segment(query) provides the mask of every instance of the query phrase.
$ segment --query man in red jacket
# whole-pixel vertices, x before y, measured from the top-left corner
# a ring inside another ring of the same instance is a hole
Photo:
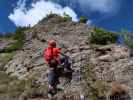
[[[69,57],[61,53],[61,49],[57,47],[56,46],[56,41],[52,40],[51,40],[49,41],[48,42],[48,46],[44,51],[44,58],[46,61],[49,67],[48,78],[49,87],[49,91],[50,93],[54,90],[55,90],[57,85],[59,82],[59,78],[61,74],[62,72],[63,74],[63,71],[56,67],[59,65],[63,66],[63,70],[67,72],[65,69],[69,70],[70,72],[71,70],[71,63],[69,61]]]
[[[56,87],[59,82],[59,77],[57,73],[57,67],[60,63],[60,57],[61,49],[56,47],[56,42],[54,40],[50,40],[49,42],[48,40],[48,46],[44,51],[44,58],[46,61],[49,67],[48,77],[49,89],[49,93],[53,94],[55,94],[51,92],[53,92],[53,89],[54,91]]]

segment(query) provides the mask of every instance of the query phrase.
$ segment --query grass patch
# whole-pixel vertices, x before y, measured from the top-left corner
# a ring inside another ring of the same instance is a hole
[[[14,54],[14,52],[10,53],[3,53],[2,60],[3,62],[7,62],[11,60]]]
[[[13,57],[15,53],[16,52],[12,52],[10,53],[6,53],[0,54],[0,63],[1,61],[0,67],[0,71],[5,71],[6,70],[4,66],[6,65],[4,64],[7,64]]]
[[[23,44],[23,40],[17,40],[14,44],[10,45],[9,46],[5,48],[5,52],[10,52],[14,51],[19,50],[22,48]]]
[[[20,100],[18,99],[23,98],[22,100],[25,98],[30,98],[38,96],[43,96],[43,94],[45,94],[47,90],[46,86],[45,85],[41,85],[38,83],[36,83],[36,77],[32,76],[34,77],[30,77],[26,80],[18,80],[17,77],[12,77],[7,74],[3,72],[0,72],[0,81],[1,79],[0,84],[0,100],[6,100],[7,97],[11,99],[9,100]]]

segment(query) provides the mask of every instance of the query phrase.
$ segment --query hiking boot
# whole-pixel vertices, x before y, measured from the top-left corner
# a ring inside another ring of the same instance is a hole
[[[50,93],[48,93],[48,98],[51,99],[52,99],[53,95]]]
[[[51,98],[57,93],[54,89],[52,90],[48,90],[48,98],[52,99]]]

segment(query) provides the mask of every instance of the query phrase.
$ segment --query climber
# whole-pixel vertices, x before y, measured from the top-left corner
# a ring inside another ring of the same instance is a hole
[[[52,90],[55,90],[56,86],[59,82],[60,73],[63,73],[61,72],[63,71],[59,70],[58,65],[60,65],[64,67],[64,69],[63,67],[64,71],[67,71],[71,69],[71,67],[70,69],[71,65],[68,60],[68,56],[65,55],[61,53],[61,49],[57,47],[56,46],[56,41],[52,40],[48,41],[48,46],[44,51],[44,57],[49,67],[48,77],[49,89],[50,93]]]

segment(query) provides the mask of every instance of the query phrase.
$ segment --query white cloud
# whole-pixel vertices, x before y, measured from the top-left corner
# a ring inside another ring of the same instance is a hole
[[[28,0],[19,0],[17,3],[17,7],[14,8],[13,13],[10,13],[9,18],[16,26],[26,26],[30,24],[32,26],[36,24],[37,22],[43,18],[52,11],[54,13],[61,15],[63,15],[64,12],[70,16],[71,16],[74,21],[77,21],[77,16],[76,14],[70,7],[74,7],[75,9],[75,6],[79,8],[78,9],[79,11],[85,14],[92,12],[98,12],[104,16],[113,15],[118,11],[120,6],[121,0],[62,0],[33,0],[33,1],[30,6],[32,7],[27,9],[26,8],[26,1]],[[63,7],[57,3],[62,3],[60,2],[64,2],[67,6],[71,6],[69,7]],[[89,20],[88,23],[92,23],[94,22]],[[56,2],[58,2],[56,3],[52,3],[54,2],[52,1]],[[102,17],[102,19],[104,18],[106,17]],[[100,19],[101,21],[101,18]]]
[[[122,0],[50,0],[52,1],[60,3],[63,2],[67,5],[71,6],[72,7],[77,8],[83,12],[92,11],[93,12],[94,11],[95,12],[96,11],[100,13],[109,14],[111,13],[111,15],[113,11],[113,13],[117,11],[118,11],[118,9]]]
[[[85,11],[87,10],[85,10],[86,8],[92,11],[97,11],[101,13],[109,13],[116,12],[118,10],[119,2],[117,2],[121,0],[78,0],[79,3],[82,10]]]
[[[23,9],[24,8],[26,4],[26,0],[19,0],[17,3],[17,5],[18,7]]]
[[[45,17],[47,16],[45,15],[52,13],[50,12],[58,14],[63,16],[64,13],[68,14],[71,18],[72,16],[72,20],[75,21],[77,21],[77,16],[75,12],[70,8],[68,7],[64,7],[64,9],[61,5],[54,3],[53,3],[49,1],[42,0],[35,2],[34,1],[31,5],[31,7],[32,8],[28,9],[25,8],[26,4],[26,0],[19,0],[17,4],[17,7],[15,8],[14,9],[13,13],[12,13],[8,16],[11,21],[15,23],[16,26],[26,26],[30,25],[33,26],[38,23],[38,21]]]

